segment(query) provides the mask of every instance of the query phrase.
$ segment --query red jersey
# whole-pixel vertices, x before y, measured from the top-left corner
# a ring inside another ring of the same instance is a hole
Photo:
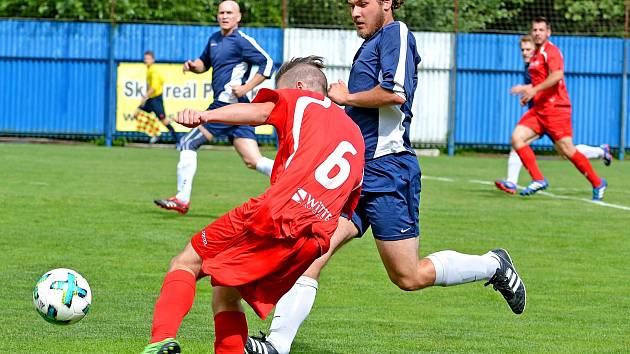
[[[336,228],[341,213],[352,214],[359,198],[364,166],[364,141],[359,128],[345,113],[328,98],[314,92],[294,89],[283,89],[277,90],[261,89],[252,103],[273,102],[275,106],[266,122],[276,128],[279,145],[271,177],[271,186],[262,195],[247,202],[246,227],[257,235],[278,238],[316,237],[324,253],[328,249],[329,240]]]
[[[538,49],[534,53],[530,61],[528,70],[531,77],[531,82],[533,86],[537,86],[546,80],[550,73],[554,71],[560,70],[564,71],[564,62],[562,54],[558,47],[549,41],[547,41]],[[538,110],[542,110],[546,108],[562,107],[563,108],[572,107],[564,79],[553,86],[537,93],[534,98],[535,105],[534,108]]]

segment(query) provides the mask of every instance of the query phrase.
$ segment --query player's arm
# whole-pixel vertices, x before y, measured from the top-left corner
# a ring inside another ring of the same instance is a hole
[[[510,93],[514,95],[522,95],[527,89],[532,88],[532,85],[530,84],[520,84],[522,85],[517,85],[513,86],[510,90]]]
[[[555,70],[557,71],[552,71],[544,81],[538,85],[534,86],[531,86],[525,90],[522,94],[521,100],[521,104],[524,105],[534,98],[537,93],[544,90],[554,86],[560,82],[564,77],[564,70]]]
[[[250,91],[267,79],[270,78],[273,73],[273,61],[267,52],[252,38],[246,35],[242,35],[241,42],[243,59],[248,63],[259,66],[258,72],[250,81],[243,85],[238,85],[232,86],[234,96],[239,97],[239,98],[246,95]]]
[[[187,127],[193,128],[201,124],[213,122],[214,123],[221,123],[235,125],[260,125],[265,123],[276,105],[272,102],[264,102],[262,103],[239,103],[226,106],[208,111],[200,111],[189,109],[179,112],[177,117],[176,122]]]
[[[348,106],[368,108],[376,108],[395,105],[403,105],[406,101],[404,96],[384,88],[380,85],[375,87],[370,90],[354,93],[350,93],[346,84],[341,79],[337,82],[330,85],[328,92],[329,98],[339,105],[344,106]]]
[[[211,58],[210,54],[211,46],[211,40],[209,39],[207,44],[200,56],[194,60],[188,60],[184,62],[182,70],[184,74],[189,71],[196,73],[203,73],[210,69],[211,65]]]
[[[539,92],[552,87],[560,82],[564,77],[564,62],[561,52],[555,47],[551,47],[548,51],[546,62],[548,68],[549,74],[544,81],[528,90],[522,95],[521,104],[524,105],[528,103]]]
[[[250,91],[263,82],[267,79],[267,78],[259,73],[256,73],[252,79],[248,82],[243,85],[236,85],[232,86],[232,89],[235,96],[240,98],[244,96]]]
[[[203,73],[207,71],[208,69],[200,58],[194,60],[187,60],[183,65],[183,69],[182,69],[184,73],[188,72],[188,71],[196,73]]]

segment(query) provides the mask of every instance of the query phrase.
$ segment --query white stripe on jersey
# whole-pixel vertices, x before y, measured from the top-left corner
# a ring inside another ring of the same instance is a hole
[[[394,77],[394,86],[393,91],[398,92],[402,92],[404,96],[404,86],[406,75],[406,60],[408,41],[408,29],[406,25],[402,22],[398,22],[399,24],[400,46],[398,63]]]
[[[373,158],[376,158],[390,154],[406,151],[403,138],[405,131],[403,124],[405,116],[398,104],[393,106],[381,107],[379,109],[378,139]],[[403,22],[399,22],[399,30],[400,42],[399,57],[394,79],[394,86],[393,91],[401,97],[406,99],[404,88],[404,84],[406,76],[406,59],[408,48],[408,28]],[[379,72],[379,82],[382,82],[382,72]]]
[[[243,84],[243,78],[249,67],[246,62],[242,62],[233,67],[231,77],[229,82],[224,85],[224,90],[219,94],[218,101],[226,103],[238,103],[238,98],[233,94],[232,85],[239,86]]]
[[[270,77],[273,66],[273,62],[271,58],[267,52],[251,37],[242,32],[240,32],[241,36],[250,42],[266,59],[266,63],[265,68],[263,74],[266,77]]]
[[[293,127],[292,132],[294,145],[292,154],[290,155],[285,164],[285,169],[287,168],[295,155],[299,146],[299,141],[303,117],[306,109],[309,104],[314,103],[321,105],[325,108],[330,108],[332,101],[326,96],[323,101],[312,97],[304,96],[299,98],[296,102],[294,114]]]

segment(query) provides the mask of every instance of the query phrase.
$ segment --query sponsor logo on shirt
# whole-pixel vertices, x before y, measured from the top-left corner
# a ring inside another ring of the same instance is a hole
[[[300,204],[305,208],[311,211],[314,215],[320,219],[325,221],[329,221],[332,217],[332,215],[323,202],[317,200],[309,193],[300,187],[293,196],[292,200]]]
[[[207,247],[208,242],[206,237],[206,233],[204,229],[201,234],[202,241],[205,247],[206,245]]]

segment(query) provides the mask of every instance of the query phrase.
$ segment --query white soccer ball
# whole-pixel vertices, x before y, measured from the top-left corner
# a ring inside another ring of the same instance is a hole
[[[33,302],[39,314],[48,322],[61,325],[65,325],[74,323],[82,319],[88,313],[92,300],[91,290],[86,279],[74,270],[62,268],[58,268],[47,272],[38,280],[33,290]]]

